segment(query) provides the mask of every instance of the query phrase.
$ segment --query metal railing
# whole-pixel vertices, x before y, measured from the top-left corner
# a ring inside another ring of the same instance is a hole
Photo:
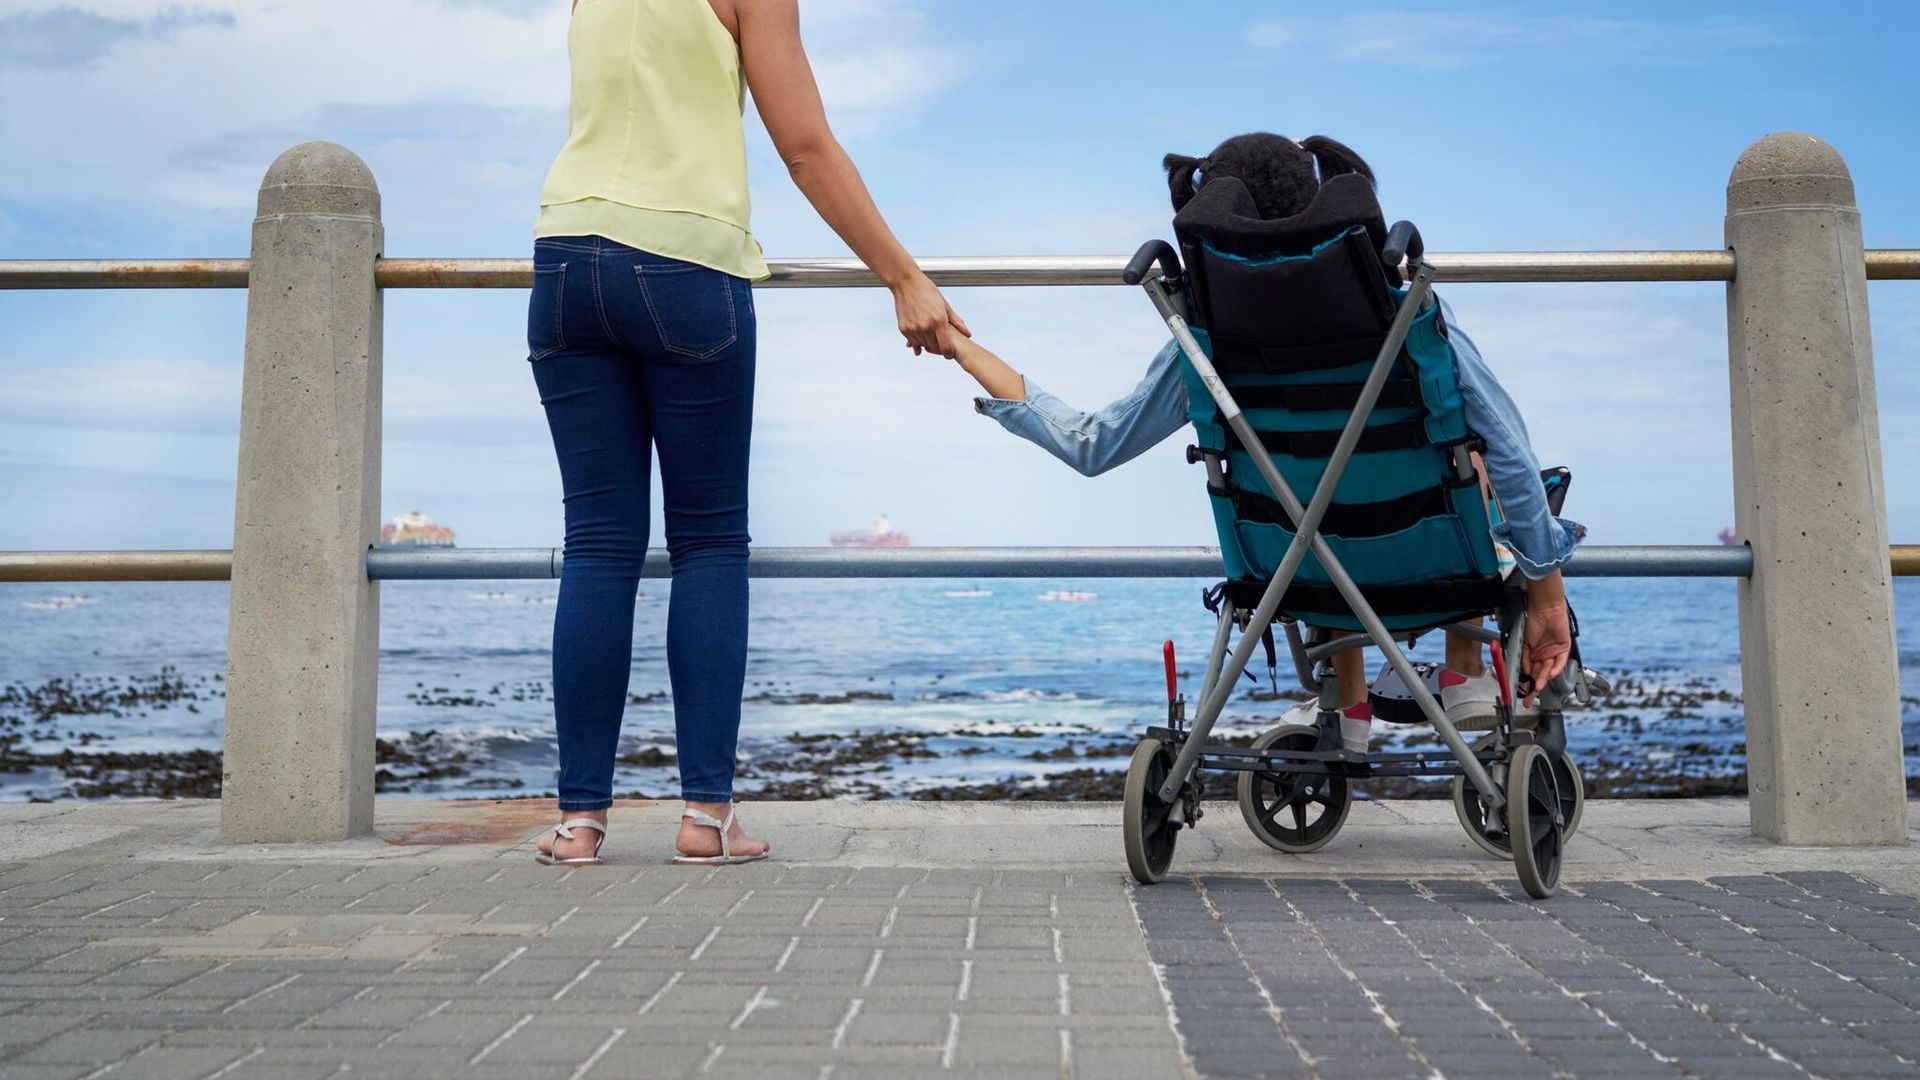
[[[749,575],[758,578],[1217,578],[1222,572],[1221,552],[1215,547],[1061,547],[938,547],[895,550],[801,547],[755,547],[749,555]],[[0,581],[80,582],[133,581],[226,581],[232,573],[231,551],[148,551],[0,553]],[[459,550],[377,549],[367,552],[366,573],[372,581],[558,579],[564,562],[561,548]],[[1567,576],[1606,578],[1746,577],[1752,574],[1753,554],[1749,547],[1711,546],[1617,546],[1581,548],[1566,569]],[[649,551],[641,576],[661,580],[672,576],[666,552]],[[1920,565],[1920,547],[1896,548],[1895,560]]]
[[[1734,278],[1734,256],[1727,250],[1675,250],[1667,251],[1428,253],[1428,257],[1445,283],[1728,282]],[[183,260],[0,260],[0,290],[245,289],[249,283],[250,259]],[[1028,286],[1119,286],[1127,256],[932,258],[919,263],[941,287]],[[376,265],[376,283],[384,289],[526,289],[534,283],[531,259],[439,258],[382,258]],[[878,287],[878,279],[855,259],[790,259],[769,261],[771,276],[759,288],[821,288]],[[1865,252],[1869,280],[1920,280],[1920,249],[1879,249]]]
[[[383,289],[528,288],[534,281],[531,259],[381,259],[385,233],[372,172],[344,147],[310,142],[283,154],[262,181],[251,259],[0,262],[0,289],[249,289],[234,548],[231,552],[0,552],[0,581],[230,580],[223,836],[240,841],[343,839],[372,828],[380,580],[554,578],[562,568],[560,550],[367,550],[379,518]],[[1568,567],[1570,576],[1738,577],[1754,831],[1783,842],[1890,844],[1905,840],[1905,791],[1898,736],[1899,690],[1887,573],[1920,574],[1920,546],[1881,547],[1885,516],[1875,424],[1871,346],[1864,324],[1868,280],[1920,280],[1920,249],[1864,250],[1850,174],[1837,152],[1812,137],[1785,132],[1754,143],[1735,166],[1727,191],[1726,250],[1429,254],[1443,283],[1700,282],[1726,285],[1737,518],[1742,547],[1582,547]],[[760,578],[1219,577],[1223,565],[1217,548],[755,549],[749,571]],[[929,259],[922,264],[940,286],[1118,286],[1127,259],[1117,257]],[[872,287],[876,278],[851,259],[774,261],[766,288]],[[645,575],[667,577],[667,556],[651,553]]]

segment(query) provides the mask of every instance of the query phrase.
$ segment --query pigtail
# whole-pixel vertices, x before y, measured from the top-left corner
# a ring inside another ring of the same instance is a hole
[[[1352,149],[1333,139],[1318,134],[1301,141],[1299,146],[1312,155],[1317,163],[1321,182],[1338,175],[1358,174],[1364,177],[1370,184],[1375,183],[1375,176],[1368,164]]]
[[[1196,175],[1203,163],[1203,159],[1169,153],[1163,160],[1163,165],[1167,172],[1172,204],[1177,213],[1193,199],[1197,192],[1195,181]]]

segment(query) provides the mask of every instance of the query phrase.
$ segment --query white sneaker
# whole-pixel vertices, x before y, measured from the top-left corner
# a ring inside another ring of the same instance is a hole
[[[1373,714],[1369,704],[1361,703],[1340,714],[1339,725],[1343,749],[1356,754],[1368,753],[1371,733]],[[1281,717],[1281,724],[1313,728],[1318,722],[1319,704],[1317,699],[1311,699],[1296,706]]]
[[[1449,669],[1442,669],[1439,674],[1439,700],[1449,721],[1458,726],[1477,718],[1492,717],[1499,696],[1499,685],[1490,669],[1476,676],[1463,676]]]
[[[1342,711],[1340,715],[1340,727],[1343,746],[1347,752],[1364,755],[1369,751],[1373,713],[1369,703],[1362,702]]]

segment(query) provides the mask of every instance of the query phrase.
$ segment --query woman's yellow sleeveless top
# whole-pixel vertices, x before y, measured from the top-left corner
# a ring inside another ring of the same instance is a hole
[[[743,121],[744,87],[739,47],[706,0],[580,0],[570,26],[571,88],[570,133],[544,184],[535,237],[597,235],[632,247],[757,281],[769,276],[761,248],[749,230],[750,206]]]

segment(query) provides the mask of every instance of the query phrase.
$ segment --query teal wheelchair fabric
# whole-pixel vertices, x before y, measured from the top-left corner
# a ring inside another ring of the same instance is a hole
[[[1440,306],[1434,302],[1414,319],[1404,347],[1336,490],[1320,533],[1391,631],[1416,631],[1486,613],[1496,606],[1502,589],[1487,507],[1476,478],[1458,479],[1451,449],[1472,442]],[[1201,450],[1221,457],[1226,483],[1208,492],[1235,604],[1247,608],[1271,580],[1297,531],[1248,455],[1266,452],[1303,506],[1312,500],[1335,441],[1372,366],[1372,355],[1348,365],[1284,373],[1224,367],[1219,375],[1264,445],[1243,447],[1220,419],[1218,408],[1190,364],[1184,365],[1190,412]],[[1281,605],[1282,615],[1329,629],[1361,630],[1359,622],[1337,594],[1321,561],[1309,551]],[[1206,330],[1195,327],[1195,335],[1211,359],[1215,348]],[[1262,262],[1313,259],[1313,254],[1283,256]],[[1406,300],[1405,290],[1390,293],[1396,306]]]

